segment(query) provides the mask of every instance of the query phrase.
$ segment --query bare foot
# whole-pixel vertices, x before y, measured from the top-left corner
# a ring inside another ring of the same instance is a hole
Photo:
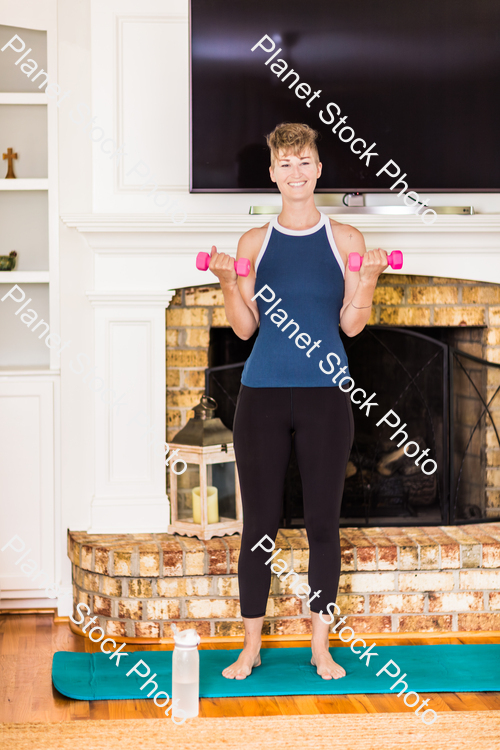
[[[324,679],[338,679],[346,675],[345,669],[335,662],[331,656],[328,650],[323,650],[314,652],[311,660],[311,664],[317,667],[317,673]]]
[[[234,663],[225,668],[222,672],[223,676],[229,679],[244,679],[251,674],[253,667],[261,666],[260,649],[257,649],[245,646],[238,658]]]

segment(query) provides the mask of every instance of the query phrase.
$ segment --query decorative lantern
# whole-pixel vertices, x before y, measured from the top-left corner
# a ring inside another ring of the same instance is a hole
[[[240,490],[233,446],[233,435],[214,414],[217,404],[213,398],[203,395],[200,402],[194,409],[195,415],[171,442],[179,449],[188,468],[180,475],[170,470],[171,523],[167,532],[196,537],[205,540],[216,537],[242,532],[242,510]]]

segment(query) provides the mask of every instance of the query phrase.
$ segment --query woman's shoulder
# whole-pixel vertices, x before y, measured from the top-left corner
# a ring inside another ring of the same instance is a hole
[[[362,233],[354,227],[348,224],[341,223],[337,221],[330,217],[328,217],[331,225],[332,231],[336,240],[339,239],[339,240],[362,239],[363,237]]]
[[[240,238],[238,245],[238,252],[243,250],[243,257],[250,257],[254,255],[257,256],[265,239],[269,226],[269,222],[261,227],[254,227],[243,234]]]
[[[271,222],[267,222],[266,224],[260,227],[255,227],[251,229],[246,232],[241,236],[241,240],[250,241],[250,242],[265,236],[269,227],[270,223]]]
[[[357,252],[364,256],[366,250],[364,238],[361,232],[353,226],[335,221],[329,217],[331,227],[334,241],[345,265],[350,252]]]

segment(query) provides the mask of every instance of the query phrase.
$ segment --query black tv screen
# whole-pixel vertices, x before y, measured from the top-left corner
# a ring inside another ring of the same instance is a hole
[[[268,174],[269,154],[264,137],[280,122],[304,122],[319,131],[318,149],[324,169],[316,187],[318,192],[389,191],[396,173],[408,183],[408,190],[439,192],[500,191],[500,0],[358,0],[351,2],[336,0],[277,0],[191,0],[191,192],[276,192]],[[372,155],[362,155],[373,143]]]

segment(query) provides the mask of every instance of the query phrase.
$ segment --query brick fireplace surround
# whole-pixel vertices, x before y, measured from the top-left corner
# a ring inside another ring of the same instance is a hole
[[[500,630],[500,522],[462,526],[341,529],[342,563],[338,605],[355,633],[438,633]],[[237,566],[239,535],[206,541],[163,534],[91,535],[69,531],[68,553],[73,565],[74,601],[86,603],[99,623],[106,633],[124,639],[145,638],[151,640],[171,637],[170,622],[176,622],[179,627],[196,627],[202,637],[242,635],[238,601]],[[475,337],[460,337],[460,349],[493,362],[500,362],[500,285],[432,277],[385,274],[379,281],[370,323],[404,326],[444,326],[475,327]],[[209,328],[227,326],[220,287],[214,285],[178,290],[166,312],[167,403],[167,439],[171,439],[193,414],[191,410],[204,391],[204,370],[208,365]],[[311,631],[306,605],[274,576],[263,632],[270,635],[304,635]],[[486,430],[486,506],[497,515],[500,507],[500,452],[490,425]],[[280,530],[276,548],[283,548],[283,558],[307,581],[308,542],[305,530]],[[488,397],[500,383],[500,371],[488,368]]]
[[[456,527],[341,529],[342,568],[337,603],[355,633],[438,633],[454,631],[500,631],[500,522]],[[175,622],[180,628],[195,627],[201,636],[235,636],[243,634],[238,601],[237,564],[240,542],[239,535],[206,541],[164,534],[102,535],[69,532],[68,553],[73,565],[74,603],[85,602],[106,634],[127,638],[172,638],[171,623]],[[273,576],[263,633],[273,635],[308,634],[311,629],[306,603],[293,594],[285,582]],[[305,530],[282,529],[278,534],[277,547],[284,551],[279,555],[307,582],[308,543]]]

